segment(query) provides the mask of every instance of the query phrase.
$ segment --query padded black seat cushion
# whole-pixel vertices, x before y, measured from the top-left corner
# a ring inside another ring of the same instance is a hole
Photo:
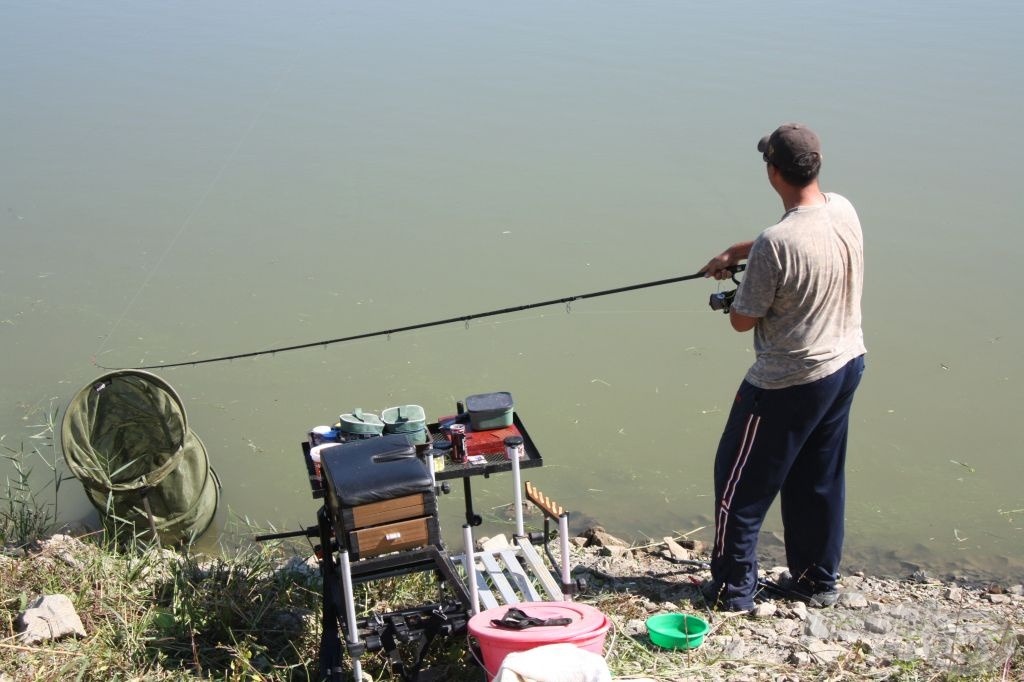
[[[329,486],[341,506],[352,507],[428,491],[432,488],[433,480],[426,463],[415,454],[415,449],[404,434],[393,434],[339,444],[321,451],[321,465]]]

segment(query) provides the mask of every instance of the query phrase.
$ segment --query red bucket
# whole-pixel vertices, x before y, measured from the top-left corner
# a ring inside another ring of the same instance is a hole
[[[494,679],[508,653],[524,651],[547,644],[570,643],[582,649],[602,655],[606,634],[611,625],[610,621],[601,611],[588,605],[569,602],[530,602],[513,605],[507,605],[483,611],[471,618],[468,624],[468,631],[477,641],[480,647],[488,679]],[[520,630],[511,629],[493,625],[491,621],[502,619],[510,608],[517,608],[532,618],[548,619],[559,618],[570,618],[571,624],[558,626],[535,626]]]

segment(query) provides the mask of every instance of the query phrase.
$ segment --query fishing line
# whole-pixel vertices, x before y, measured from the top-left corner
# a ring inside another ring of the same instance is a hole
[[[169,253],[206,203],[207,199],[223,177],[227,169],[234,161],[243,145],[267,110],[270,102],[279,91],[286,78],[293,71],[301,51],[296,51],[291,63],[282,71],[275,84],[224,161],[215,175],[192,208],[173,237],[164,249],[153,266],[149,269],[143,281],[100,343],[92,358],[92,362],[95,366],[106,369],[97,363],[96,358],[102,354],[106,345],[123,321],[134,307],[138,299],[162,265]]]
[[[704,277],[703,271],[694,274],[669,278],[582,294],[498,309],[376,331],[347,336],[261,350],[200,359],[130,367],[108,367],[94,363],[99,369],[110,370],[137,369],[143,370],[201,365],[276,354],[384,336],[389,337],[393,334],[423,329],[461,322],[468,326],[469,321],[560,304],[569,307],[573,302],[686,281]],[[728,268],[735,274],[745,269],[745,264]]]

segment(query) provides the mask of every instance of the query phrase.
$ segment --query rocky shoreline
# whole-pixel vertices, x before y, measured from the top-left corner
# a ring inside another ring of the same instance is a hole
[[[618,646],[640,645],[655,652],[654,657],[637,656],[636,670],[620,669],[617,673],[663,680],[770,680],[774,682],[826,679],[876,679],[880,680],[957,679],[1024,680],[1024,586],[998,585],[951,578],[940,580],[920,571],[900,579],[856,574],[843,577],[839,584],[840,598],[834,607],[818,609],[762,591],[751,613],[724,613],[708,610],[699,589],[702,582],[711,577],[701,543],[673,537],[642,547],[633,547],[593,527],[574,540],[574,574],[586,582],[586,592],[616,616]],[[647,637],[645,620],[653,614],[679,611],[699,615],[711,625],[702,645],[693,651],[659,653]],[[763,578],[774,581],[785,567],[762,570]]]
[[[821,610],[764,591],[750,613],[724,613],[708,609],[699,587],[710,576],[701,542],[672,537],[643,546],[631,546],[595,526],[574,539],[571,545],[573,576],[581,587],[579,599],[600,608],[615,624],[606,641],[606,659],[616,679],[679,681],[793,682],[815,680],[1024,680],[1024,588],[1019,584],[999,585],[949,577],[941,580],[919,571],[900,579],[858,574],[842,577],[838,604]],[[58,534],[26,550],[0,552],[0,581],[6,625],[0,657],[0,682],[39,678],[32,671],[47,669],[39,664],[54,654],[91,657],[90,649],[55,640],[95,641],[95,630],[118,624],[105,616],[104,588],[97,575],[120,575],[133,560],[104,555],[95,545]],[[666,651],[650,643],[644,623],[651,615],[678,611],[702,617],[711,626],[700,647],[687,651]],[[316,560],[297,556],[278,560],[261,579],[263,585],[303,583],[315,594]],[[138,586],[137,609],[147,617],[160,613],[140,600],[154,589],[148,586],[184,560],[178,554],[164,550],[136,569]],[[42,585],[59,576],[70,586],[93,574],[95,599],[76,597],[80,609],[86,607],[85,628],[65,596],[41,593]],[[295,616],[294,637],[314,627],[316,611],[282,599],[279,608]],[[188,674],[157,675],[152,669],[145,675],[154,679],[191,679]],[[196,588],[213,577],[212,569],[202,569]],[[763,572],[767,581],[777,577],[782,567]],[[450,669],[428,679],[453,679]],[[280,623],[279,613],[264,622]]]

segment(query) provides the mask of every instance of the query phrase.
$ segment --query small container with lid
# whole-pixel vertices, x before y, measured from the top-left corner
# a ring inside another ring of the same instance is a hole
[[[336,442],[326,442],[311,447],[309,451],[309,457],[313,465],[314,472],[312,479],[318,485],[322,484],[323,479],[322,474],[322,454],[324,450],[341,445]]]
[[[526,458],[524,441],[521,436],[509,436],[504,439],[505,452],[507,460],[519,459],[521,460]]]
[[[340,442],[340,436],[338,431],[330,426],[324,425],[312,427],[309,433],[308,441],[311,448],[324,443],[335,443]]]
[[[514,405],[513,398],[509,392],[495,392],[468,396],[465,400],[465,407],[469,414],[471,428],[476,431],[496,429],[507,427],[513,423]]]

